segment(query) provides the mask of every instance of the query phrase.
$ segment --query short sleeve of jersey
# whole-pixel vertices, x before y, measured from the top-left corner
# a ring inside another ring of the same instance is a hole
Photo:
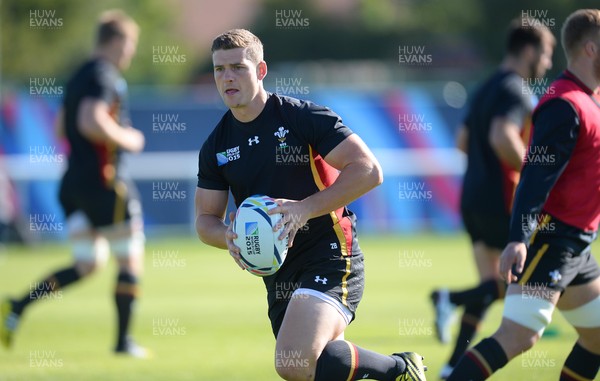
[[[533,106],[530,97],[524,89],[525,84],[516,76],[510,76],[505,78],[498,90],[498,95],[491,113],[491,118],[498,117],[502,117],[506,118],[521,128],[526,117],[531,114]]]
[[[353,134],[352,130],[343,124],[341,117],[328,108],[307,102],[304,108],[298,113],[297,120],[297,124],[300,130],[306,133],[306,138],[313,148],[323,157],[324,157],[340,143],[349,136]]]
[[[219,169],[214,143],[213,134],[204,143],[199,153],[198,178],[197,187],[212,190],[229,190],[229,186]]]
[[[82,87],[83,90],[82,97],[90,97],[104,101],[109,104],[113,102],[116,95],[115,91],[117,78],[115,71],[106,64],[99,63],[94,65],[90,73],[87,86]]]

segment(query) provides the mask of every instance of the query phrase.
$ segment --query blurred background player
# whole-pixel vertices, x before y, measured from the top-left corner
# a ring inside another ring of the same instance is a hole
[[[534,112],[531,144],[516,193],[510,226],[509,243],[501,254],[500,273],[509,284],[500,328],[490,338],[486,338],[465,353],[448,379],[455,381],[486,379],[510,360],[532,347],[550,322],[556,305],[565,318],[576,330],[579,337],[561,371],[560,381],[594,380],[600,367],[600,268],[591,253],[591,243],[596,238],[600,217],[600,105],[598,93],[600,82],[600,9],[578,10],[568,17],[563,27],[561,38],[568,62],[567,69],[551,85]]]
[[[127,86],[120,72],[128,68],[136,50],[139,29],[135,21],[118,9],[102,13],[98,24],[96,45],[92,57],[77,70],[66,86],[65,98],[57,119],[57,133],[65,135],[70,145],[68,168],[63,177],[60,188],[60,202],[67,218],[66,223],[73,248],[74,262],[70,267],[59,270],[40,282],[19,299],[7,300],[1,305],[2,321],[0,328],[0,340],[8,348],[11,344],[15,330],[24,310],[33,302],[44,298],[89,275],[100,266],[105,259],[109,249],[117,258],[119,269],[115,290],[115,299],[118,315],[118,330],[115,352],[140,357],[146,356],[146,351],[134,343],[128,335],[133,303],[138,292],[138,280],[143,266],[144,239],[141,206],[136,197],[136,189],[119,174],[119,163],[121,151],[139,152],[143,149],[145,140],[141,132],[129,126],[126,104]]]
[[[16,193],[13,183],[10,178],[5,163],[5,156],[0,151],[0,250],[3,250],[3,244],[13,242],[23,243],[27,242],[28,237],[24,233],[20,227],[22,224],[19,220],[19,211]]]
[[[467,168],[463,181],[461,200],[461,211],[465,227],[472,241],[473,253],[481,282],[476,287],[460,291],[436,290],[432,295],[436,313],[436,330],[438,339],[444,343],[450,342],[450,332],[455,306],[464,306],[459,332],[452,355],[440,375],[442,379],[448,376],[470,343],[488,307],[496,300],[504,296],[505,284],[499,276],[499,256],[507,242],[511,207],[525,152],[525,143],[528,139],[531,115],[534,105],[534,90],[529,86],[538,78],[542,78],[550,67],[555,40],[549,29],[537,20],[517,18],[509,26],[505,57],[497,70],[475,93],[463,126],[458,129],[457,147],[467,154]]]
[[[277,198],[279,206],[270,210],[269,214],[282,213],[285,227],[280,239],[289,234],[289,251],[283,266],[276,274],[263,278],[267,289],[269,309],[268,313],[276,340],[276,372],[285,380],[348,381],[366,378],[377,380],[425,380],[422,357],[411,351],[388,356],[366,350],[344,340],[344,330],[353,319],[364,288],[363,256],[356,239],[355,216],[345,205],[382,183],[382,172],[378,162],[363,141],[343,124],[339,116],[327,108],[308,102],[267,92],[262,85],[268,67],[263,59],[263,43],[250,31],[235,28],[217,37],[212,44],[215,83],[223,101],[229,109],[203,145],[199,157],[198,186],[196,192],[196,229],[203,243],[228,250],[241,269],[239,249],[233,242],[236,234],[224,222],[230,189],[237,207],[247,197],[256,194],[264,194]],[[287,147],[296,147],[309,159],[295,165],[281,165],[275,158],[282,143]],[[278,362],[280,353],[300,353],[306,365],[300,366]],[[277,290],[282,285],[294,285],[295,290],[291,298],[277,298]]]

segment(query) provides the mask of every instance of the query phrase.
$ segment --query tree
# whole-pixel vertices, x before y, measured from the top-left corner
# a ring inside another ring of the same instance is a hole
[[[0,3],[1,67],[3,81],[26,85],[31,77],[54,77],[59,82],[66,80],[66,76],[87,57],[93,47],[96,21],[99,14],[105,9],[120,8],[132,16],[140,26],[141,32],[138,48],[138,53],[131,68],[126,75],[131,83],[138,84],[180,83],[186,81],[193,64],[186,43],[178,38],[174,32],[175,9],[170,2],[158,0],[139,1],[131,0],[82,1],[72,0],[55,0],[51,2],[39,0],[4,0]],[[171,60],[180,62],[165,62]]]

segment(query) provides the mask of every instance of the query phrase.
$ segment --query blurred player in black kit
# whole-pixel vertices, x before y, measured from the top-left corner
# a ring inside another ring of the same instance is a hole
[[[560,373],[560,381],[594,380],[600,367],[600,268],[591,253],[591,243],[596,239],[600,216],[600,99],[598,95],[600,82],[600,9],[587,9],[577,11],[569,16],[562,28],[561,39],[568,63],[567,68],[551,85],[534,111],[532,135],[513,206],[509,232],[509,241],[500,258],[500,274],[509,283],[500,327],[492,336],[483,340],[464,354],[448,379],[454,381],[485,380],[515,357],[530,349],[542,335],[556,307],[578,333],[578,338]]]
[[[267,72],[261,40],[247,30],[235,29],[218,36],[212,46],[215,83],[229,111],[223,117],[202,147],[199,157],[198,187],[196,191],[196,228],[201,241],[228,251],[241,268],[239,249],[232,241],[237,235],[224,222],[230,190],[237,207],[247,197],[256,194],[264,194],[277,199],[278,206],[268,213],[282,213],[285,227],[280,239],[289,234],[289,252],[281,270],[263,279],[267,289],[268,313],[276,340],[275,366],[278,374],[285,380],[341,381],[362,379],[387,380],[425,380],[422,357],[410,351],[389,356],[365,350],[344,339],[344,331],[353,319],[364,288],[363,256],[356,239],[355,216],[345,206],[381,183],[382,175],[379,164],[363,141],[341,122],[341,118],[329,109],[310,102],[269,93],[262,86]],[[282,285],[295,285],[292,297],[280,298],[277,289]],[[299,353],[300,358],[292,364],[278,360],[281,353]],[[294,147],[294,158],[282,157],[291,151]]]
[[[115,255],[119,265],[119,272],[116,280],[115,295],[118,323],[115,352],[137,357],[145,357],[148,353],[128,336],[133,305],[138,293],[138,280],[143,267],[144,239],[141,206],[136,196],[136,189],[119,172],[119,162],[121,151],[139,152],[144,148],[145,139],[141,132],[131,127],[127,112],[127,85],[120,72],[128,68],[136,50],[139,29],[135,21],[121,11],[113,10],[101,14],[97,30],[96,46],[91,58],[78,69],[67,84],[64,101],[57,119],[57,131],[68,140],[70,147],[68,168],[62,179],[60,190],[60,202],[65,213],[69,237],[73,247],[74,263],[69,267],[59,270],[40,282],[20,299],[6,300],[0,307],[2,318],[0,329],[0,340],[7,348],[11,345],[17,325],[25,309],[34,301],[47,299],[67,286],[86,277],[103,264],[109,251]]]
[[[510,214],[514,192],[518,181],[530,128],[534,91],[530,86],[536,79],[541,78],[550,67],[555,40],[550,30],[537,20],[517,18],[510,25],[507,38],[506,55],[499,68],[475,93],[463,126],[459,129],[457,141],[459,148],[467,154],[467,169],[464,177],[461,198],[461,211],[463,222],[472,242],[473,252],[481,282],[474,288],[452,291],[445,289],[436,290],[431,296],[436,312],[436,331],[438,339],[444,343],[449,342],[454,310],[457,306],[464,306],[459,332],[453,352],[448,362],[441,371],[440,377],[445,380],[475,335],[488,307],[496,300],[504,297],[506,284],[499,276],[499,260],[501,251],[507,243]]]

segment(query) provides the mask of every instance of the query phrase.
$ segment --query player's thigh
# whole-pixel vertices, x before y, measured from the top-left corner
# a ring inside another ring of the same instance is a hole
[[[576,330],[579,336],[578,342],[587,350],[597,355],[600,355],[600,327],[592,328],[585,328],[575,327]]]
[[[141,205],[135,186],[131,183],[118,180],[112,188],[108,189],[96,189],[86,197],[86,210],[95,228],[101,231],[107,238],[111,240],[132,235],[137,231],[143,231],[143,225]]]
[[[475,261],[481,281],[492,279],[499,278],[499,259],[502,251],[496,248],[490,247],[481,241],[473,242],[473,250]]]
[[[362,298],[365,281],[364,256],[356,243],[352,250],[352,255],[344,256],[341,250],[341,246],[336,235],[332,233],[312,245],[310,250],[299,252],[288,258],[280,270],[273,276],[264,278],[268,294],[269,316],[275,337],[279,337],[279,330],[282,324],[290,301],[310,295],[319,298],[335,307],[349,325],[355,317],[355,313]],[[332,247],[332,242],[336,244],[336,249]]]
[[[106,242],[119,261],[121,266],[137,272],[139,268],[143,251],[143,230],[140,204],[137,195],[137,191],[133,185],[117,179],[113,187],[106,187],[102,184],[93,184],[81,183],[71,176],[65,176],[61,184],[60,197],[61,204],[67,216],[67,224],[74,249],[74,255],[82,273],[89,272],[93,267],[97,267],[100,254],[104,255]]]
[[[86,276],[97,270],[105,264],[108,256],[108,242],[96,233],[85,213],[79,209],[68,213],[66,220],[66,225],[75,266],[80,276]]]
[[[138,271],[142,271],[140,267],[143,260],[145,237],[142,229],[130,220],[127,220],[120,223],[100,228],[99,231],[102,236],[106,238],[109,243],[111,251],[115,257],[120,267]]]
[[[556,306],[561,310],[571,310],[584,305],[596,298],[600,296],[600,277],[598,277],[589,283],[567,287]]]
[[[117,182],[113,189],[98,189],[87,198],[88,213],[91,217],[92,222],[98,233],[108,241],[111,251],[119,263],[120,268],[136,273],[141,272],[144,248],[143,221],[141,211],[141,205],[137,197],[137,193],[134,187],[123,182]]]
[[[507,293],[505,298],[502,321],[499,329],[493,336],[501,345],[510,359],[532,347],[542,335],[545,328],[550,322],[557,302],[560,295],[558,292],[550,290],[544,285],[540,284],[521,285],[513,283],[508,286]]]
[[[593,295],[598,295],[597,285],[592,277],[598,270],[597,265],[589,253],[585,253],[586,244],[576,239],[559,236],[538,234],[529,247],[523,271],[518,275],[518,283],[509,284],[504,304],[502,329],[495,335],[509,355],[513,355],[520,349],[525,350],[541,336],[545,327],[550,323],[555,306],[565,309],[580,306],[593,299]],[[509,327],[513,322],[526,330]],[[527,334],[527,328],[536,335]]]
[[[558,304],[559,309],[565,318],[577,331],[579,335],[579,341],[586,349],[600,355],[600,276],[589,283],[568,287],[563,294]]]
[[[506,214],[497,216],[484,214],[476,211],[466,210],[461,210],[462,214],[463,222],[472,242],[474,259],[481,280],[499,278],[499,257],[506,243],[508,235],[509,218]]]
[[[341,337],[347,325],[346,321],[339,311],[329,303],[312,295],[301,295],[290,300],[280,329],[277,337],[275,358],[277,366],[286,365],[277,363],[277,358],[285,358],[290,353],[299,358],[305,364],[307,369],[298,369],[299,372],[314,373],[317,359],[328,342]]]

